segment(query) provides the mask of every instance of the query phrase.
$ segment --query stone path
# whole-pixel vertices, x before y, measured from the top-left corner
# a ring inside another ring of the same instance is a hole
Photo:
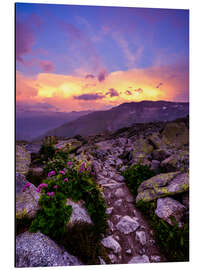
[[[122,148],[118,147],[119,148],[111,148],[113,151],[108,151],[103,162],[99,159],[93,161],[93,165],[96,175],[96,181],[103,189],[103,193],[102,193],[107,205],[108,223],[109,225],[108,236],[102,240],[103,245],[109,249],[111,262],[120,264],[123,263],[135,263],[154,262],[165,261],[164,255],[162,256],[155,243],[153,236],[153,232],[149,227],[146,221],[140,212],[133,206],[133,198],[128,189],[124,181],[124,179],[118,172],[116,168],[122,166],[122,160],[118,158],[118,155],[122,154]],[[126,145],[126,144],[123,145],[123,149]]]

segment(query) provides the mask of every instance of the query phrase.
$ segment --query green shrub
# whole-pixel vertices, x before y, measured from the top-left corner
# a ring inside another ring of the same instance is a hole
[[[49,161],[48,160],[53,158],[54,156],[56,151],[53,145],[51,144],[43,144],[40,149],[39,153],[41,157],[41,160],[45,161]]]
[[[150,169],[149,166],[145,165],[137,164],[135,164],[125,170],[122,174],[124,176],[126,184],[134,196],[135,198],[137,195],[137,190],[140,184],[144,181],[154,176],[155,176],[155,172]]]
[[[148,220],[150,225],[153,229],[155,233],[155,238],[158,245],[169,261],[174,262],[189,261],[189,223],[184,224],[180,229],[177,223],[173,217],[171,218],[174,224],[174,226],[169,225],[167,222],[159,218],[155,213],[156,205],[156,201],[145,203],[147,202],[139,201],[136,206],[141,210]]]
[[[104,259],[105,263],[110,263],[107,253],[103,246],[101,244],[95,226],[90,224],[84,223],[77,223],[67,229],[67,231],[64,236],[60,243],[61,244],[65,247],[67,251],[76,256],[83,262],[86,264],[92,265],[95,264],[99,264],[99,256]]]
[[[32,223],[30,229],[31,232],[35,232],[39,230],[44,234],[51,236],[49,237],[60,239],[66,231],[66,225],[70,219],[70,217],[72,213],[72,206],[67,206],[66,203],[66,198],[63,193],[56,191],[54,195],[55,196],[49,196],[45,193],[40,197],[39,204],[41,208],[38,210],[37,215],[35,219]],[[50,189],[49,186],[48,189]]]

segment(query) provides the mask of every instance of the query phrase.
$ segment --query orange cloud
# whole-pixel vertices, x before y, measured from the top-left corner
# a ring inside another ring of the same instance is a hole
[[[107,75],[104,80],[99,81],[96,77],[87,78],[78,76],[73,76],[50,73],[40,73],[34,78],[28,77],[17,71],[16,82],[16,88],[17,100],[35,103],[45,102],[57,107],[61,111],[83,110],[90,109],[100,110],[109,107],[118,105],[124,102],[147,100],[152,100],[187,101],[188,85],[188,75],[187,70],[184,71],[180,66],[172,67],[155,67],[144,69],[133,69],[125,71],[119,71],[113,72]],[[108,95],[109,89],[116,89],[118,95]],[[103,97],[94,99],[84,98],[74,98],[78,96],[87,97]],[[131,95],[125,90],[130,88]],[[157,87],[160,83],[162,81],[162,87]],[[87,83],[89,79],[91,83]]]

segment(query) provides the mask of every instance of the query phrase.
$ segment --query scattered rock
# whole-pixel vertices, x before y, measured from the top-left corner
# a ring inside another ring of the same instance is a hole
[[[148,256],[144,255],[140,256],[136,256],[131,259],[128,263],[128,264],[141,263],[150,263]]]
[[[146,243],[146,235],[144,231],[136,231],[136,239],[140,241],[139,242],[143,245],[147,244]]]
[[[116,254],[120,252],[121,252],[121,247],[119,243],[114,239],[112,235],[110,236],[109,236],[103,239],[101,242],[102,243],[104,247],[111,249]]]
[[[155,256],[151,256],[150,258],[152,262],[160,262],[161,260],[160,256],[159,256],[153,255]]]
[[[99,256],[99,260],[101,265],[105,265],[106,264],[104,260]]]
[[[171,151],[170,153],[169,150],[163,149],[157,149],[153,151],[152,156],[154,160],[162,161],[163,160],[167,158],[171,155]]]
[[[132,253],[131,249],[127,249],[126,252],[126,254],[131,255],[129,254],[133,254]]]
[[[116,207],[120,207],[121,206],[123,202],[122,199],[118,199],[120,200],[115,201],[114,206]]]
[[[167,198],[159,198],[157,201],[157,207],[155,211],[156,215],[166,221],[171,225],[173,225],[173,223],[170,218],[171,217],[173,216],[176,220],[176,221],[180,223],[180,221],[186,210],[185,206],[182,205],[182,204],[175,200],[169,197],[165,197]]]
[[[30,153],[26,150],[24,146],[16,145],[16,172],[18,172],[25,175],[28,172],[31,161],[31,157]]]
[[[67,199],[66,204],[67,205],[71,205],[72,207],[72,214],[70,220],[67,225],[67,226],[72,225],[78,222],[82,222],[90,224],[93,224],[90,217],[89,216],[86,209],[83,207],[83,203],[82,201],[76,202],[78,203],[71,201],[73,200]]]
[[[106,213],[106,214],[110,215],[112,213],[113,209],[113,207],[109,207],[111,208],[107,208]]]
[[[152,160],[151,163],[151,168],[150,166],[151,170],[155,171],[155,173],[159,173],[160,171],[160,161],[156,160]]]
[[[39,198],[40,198],[39,194],[36,190],[36,187],[32,184],[27,181],[24,175],[20,174],[21,173],[16,173],[16,217],[20,219],[25,217],[32,218],[36,215],[37,210],[39,209],[38,202]],[[24,190],[24,186],[29,184],[30,185],[29,187]]]
[[[108,255],[111,262],[113,264],[117,263],[117,261],[118,261],[116,256],[114,254],[110,254]]]
[[[116,190],[115,195],[117,198],[121,198],[125,197],[125,194],[122,188],[120,188]]]
[[[139,226],[139,223],[133,219],[129,216],[126,216],[122,217],[120,221],[117,223],[116,227],[121,233],[128,234],[135,231]]]
[[[55,242],[48,237],[39,232],[33,233],[26,232],[21,234],[16,237],[16,267],[33,267],[56,266],[60,266],[79,265],[83,265],[76,257],[71,255],[58,246]]]

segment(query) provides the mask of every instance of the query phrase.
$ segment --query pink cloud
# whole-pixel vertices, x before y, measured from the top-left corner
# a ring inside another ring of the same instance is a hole
[[[39,64],[41,69],[43,70],[41,71],[48,72],[53,72],[55,68],[53,62],[52,62],[48,60],[41,60]]]

